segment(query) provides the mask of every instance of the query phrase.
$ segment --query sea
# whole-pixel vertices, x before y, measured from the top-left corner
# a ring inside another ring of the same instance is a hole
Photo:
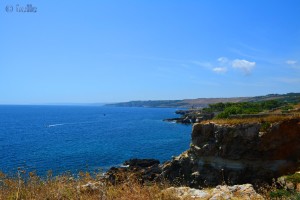
[[[177,117],[175,108],[146,108],[91,106],[59,106],[55,105],[44,106],[2,105],[0,108],[0,171],[10,175],[15,174],[21,169],[28,171],[34,171],[40,175],[44,175],[50,170],[56,175],[67,172],[76,174],[81,171],[105,171],[114,166],[120,166],[126,160],[133,158],[154,158],[164,162],[181,153],[189,148],[191,131],[192,127],[188,125],[177,124],[163,121],[163,119]]]

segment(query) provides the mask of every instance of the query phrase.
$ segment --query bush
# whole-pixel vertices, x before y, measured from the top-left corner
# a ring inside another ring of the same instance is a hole
[[[294,106],[288,105],[285,106],[280,109],[283,111],[287,111],[294,108],[292,107]]]
[[[282,106],[287,104],[288,103],[278,101],[276,100],[268,100],[270,101],[254,102],[248,102],[228,103],[222,103],[210,104],[208,108],[203,109],[204,112],[221,112],[217,115],[217,119],[227,118],[231,115],[244,114],[256,114],[267,110],[268,111]]]
[[[228,108],[224,108],[226,109],[215,117],[218,119],[227,118],[231,115],[242,114],[243,112],[243,110],[239,107],[226,107]]]
[[[286,179],[288,181],[295,183],[300,183],[300,174],[299,173],[295,173],[295,174],[287,176]]]
[[[260,131],[264,132],[268,130],[270,128],[271,124],[270,122],[262,122],[261,124]]]
[[[271,198],[275,198],[290,197],[292,195],[291,192],[288,191],[283,189],[278,189],[274,191],[272,191],[270,192],[270,196]]]

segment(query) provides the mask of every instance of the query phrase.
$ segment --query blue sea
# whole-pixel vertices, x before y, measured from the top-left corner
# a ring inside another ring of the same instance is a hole
[[[106,170],[113,166],[119,166],[126,160],[132,158],[154,158],[158,159],[162,162],[166,161],[188,149],[190,141],[191,126],[172,123],[162,121],[162,119],[176,117],[175,108],[131,108],[96,106],[0,106],[0,170],[5,173],[12,174],[17,173],[18,166],[29,171],[34,171],[43,176],[48,170],[52,170],[54,174],[60,174],[67,171],[74,173],[81,171],[93,171],[99,169]]]

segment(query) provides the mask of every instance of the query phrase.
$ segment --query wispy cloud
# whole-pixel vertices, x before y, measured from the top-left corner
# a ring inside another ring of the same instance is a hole
[[[219,74],[226,73],[228,72],[230,68],[233,68],[241,70],[245,75],[249,75],[255,67],[256,66],[256,62],[252,62],[244,59],[238,59],[232,60],[226,57],[222,56],[221,58],[220,56],[217,60],[209,62],[192,61],[192,63],[210,70],[214,72]]]
[[[198,61],[192,60],[194,61],[190,61],[191,63],[205,68],[211,69],[213,66],[210,62],[206,62]]]
[[[238,42],[238,45],[247,50],[255,53],[261,53],[259,54],[264,53],[265,53],[265,51],[259,48],[249,45],[245,43],[240,42],[239,44]]]
[[[300,69],[300,65],[297,60],[286,60],[285,62],[289,67],[290,68],[298,70]]]
[[[212,69],[214,72],[219,73],[226,73],[227,72],[227,68],[225,67],[216,67]]]
[[[257,57],[243,52],[243,51],[240,50],[235,48],[228,48],[228,50],[238,55],[239,56],[240,56],[252,59],[257,59]]]
[[[298,63],[297,62],[296,60],[288,60],[287,59],[286,64],[290,65],[294,65]]]
[[[273,54],[268,51],[264,49],[261,49],[247,45],[248,44],[238,43],[238,47],[228,47],[228,51],[229,51],[235,54],[239,57],[243,57],[245,59],[249,59],[258,61],[270,64],[271,65],[277,65],[282,64],[282,61],[275,57],[275,59],[273,55]]]
[[[236,59],[232,61],[232,67],[238,69],[242,70],[246,75],[251,74],[252,70],[255,68],[256,64],[256,62],[252,62],[245,60]]]
[[[226,57],[221,57],[217,59],[218,62],[222,64],[227,64],[229,61],[230,60]]]
[[[190,61],[194,64],[202,67],[212,71],[216,73],[225,73],[227,72],[227,68],[226,66],[229,61],[228,58],[224,57],[221,57],[217,59],[217,61],[208,62],[206,61],[207,62],[195,61]]]
[[[160,57],[152,56],[137,55],[123,54],[106,54],[106,55],[118,58],[122,58],[137,59],[151,60],[158,61],[171,62],[175,63],[179,63],[186,62],[186,60],[175,59],[171,58]]]

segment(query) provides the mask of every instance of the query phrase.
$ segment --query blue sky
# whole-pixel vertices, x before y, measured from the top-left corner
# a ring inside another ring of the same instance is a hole
[[[179,99],[205,97],[227,97],[264,95],[274,93],[300,92],[300,1],[296,0],[258,0],[224,0],[194,1],[190,0],[158,1],[65,1],[28,1],[0,0],[0,7],[0,95],[0,104],[23,104],[64,103],[68,102],[77,103],[114,102],[137,100]],[[36,13],[23,13],[15,11],[18,3],[20,8],[30,4],[38,9]],[[7,6],[13,6],[12,12],[5,11]]]

